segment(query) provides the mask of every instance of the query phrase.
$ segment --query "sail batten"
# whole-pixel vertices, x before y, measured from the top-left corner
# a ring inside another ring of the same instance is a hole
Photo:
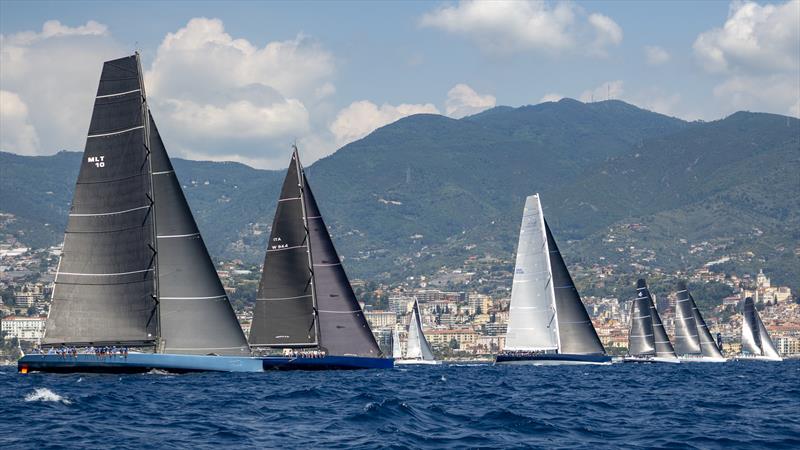
[[[669,339],[662,321],[657,309],[652,295],[649,291],[645,282],[641,279],[644,295],[648,297],[653,327],[655,352],[656,350],[656,356],[664,358],[675,358],[677,357],[673,346]]]
[[[742,353],[758,356],[764,356],[775,359],[781,359],[756,309],[752,297],[747,297],[744,302],[743,311],[742,336]]]

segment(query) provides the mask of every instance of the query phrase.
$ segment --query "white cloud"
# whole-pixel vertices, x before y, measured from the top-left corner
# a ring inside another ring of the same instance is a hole
[[[314,40],[302,34],[291,40],[270,42],[262,47],[240,38],[235,38],[225,31],[223,22],[219,19],[193,18],[184,27],[173,33],[168,33],[158,48],[153,64],[146,73],[148,95],[158,122],[166,124],[170,131],[170,137],[184,157],[190,154],[211,159],[218,159],[222,148],[226,158],[253,164],[266,164],[281,154],[278,167],[282,167],[291,142],[310,133],[314,104],[335,93],[336,89],[330,79],[335,69],[333,56]]]
[[[662,65],[670,60],[670,54],[664,49],[658,46],[645,46],[645,55],[647,64],[653,66]]]
[[[609,17],[601,14],[594,13],[588,17],[588,21],[594,29],[595,35],[594,39],[590,47],[593,54],[600,56],[606,56],[608,47],[612,45],[617,45],[622,42],[623,34],[621,27]]]
[[[539,103],[552,102],[557,102],[563,98],[564,97],[560,94],[556,93],[546,93],[539,101]]]
[[[330,130],[336,138],[337,145],[341,146],[361,138],[378,128],[410,115],[424,113],[439,114],[439,110],[432,104],[402,104],[395,106],[389,104],[377,105],[369,101],[364,100],[355,102],[340,111],[330,126]]]
[[[496,106],[496,98],[491,95],[480,95],[468,85],[460,83],[454,86],[447,94],[445,105],[446,114],[451,117],[458,118],[474,114]]]
[[[28,116],[28,107],[17,94],[9,91],[0,90],[0,149],[24,155],[34,155],[38,153],[39,149],[39,140],[35,128],[29,123]]]
[[[70,27],[57,21],[47,21],[40,31],[26,31],[9,35],[0,35],[0,83],[3,89],[17,96],[4,95],[3,124],[19,120],[20,115],[11,116],[11,103],[25,105],[26,114],[23,127],[14,131],[18,148],[12,151],[41,154],[51,154],[61,149],[80,150],[84,145],[102,61],[118,57],[124,54],[117,43],[111,38],[105,25],[92,21],[76,27]],[[4,126],[2,150],[10,150],[10,130]]]
[[[800,65],[800,1],[795,0],[779,5],[767,4],[762,6],[754,2],[733,2],[727,19],[722,28],[715,28],[699,35],[693,45],[695,54],[707,71],[720,73],[745,71],[750,72],[797,70]]]
[[[583,91],[578,98],[583,102],[600,101],[610,99],[620,99],[624,91],[623,86],[624,84],[622,80],[615,80],[606,82],[596,88]]]
[[[760,4],[753,2],[732,2],[728,17],[722,27],[714,28],[699,35],[693,45],[695,56],[706,71],[719,75],[724,78],[714,89],[714,94],[729,111],[737,109],[764,110],[785,114],[798,115],[798,100],[800,96],[800,28],[800,1],[792,0],[782,4]]]
[[[587,17],[582,9],[571,3],[557,3],[553,5],[543,1],[486,1],[464,0],[455,5],[446,5],[423,15],[420,20],[420,25],[444,30],[453,34],[465,36],[477,43],[480,48],[487,52],[501,54],[532,50],[554,53],[581,47],[588,47],[591,53],[599,54],[604,53],[607,46],[618,44],[622,38],[622,30],[611,18],[598,14],[593,14]]]

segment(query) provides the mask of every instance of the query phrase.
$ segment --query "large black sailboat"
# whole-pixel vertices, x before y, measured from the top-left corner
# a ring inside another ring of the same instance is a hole
[[[679,282],[677,286],[677,298],[675,306],[674,330],[675,340],[675,351],[682,362],[725,362],[726,360],[717,344],[714,340],[703,318],[698,309],[695,301],[684,282]]]
[[[25,356],[18,361],[19,371],[82,372],[138,372],[156,369],[171,371],[262,371],[260,360],[251,357],[247,342],[201,237],[146,101],[140,61],[138,54],[104,63],[65,235],[63,252],[57,271],[41,352]]]
[[[611,358],[607,355],[591,321],[543,214],[538,194],[527,197],[525,204],[520,232],[512,291],[508,328],[504,351],[496,357],[496,364],[525,364],[544,365],[567,364],[611,364]]]
[[[356,298],[327,229],[299,159],[297,148],[294,148],[278,202],[266,253],[255,306],[249,341],[252,348],[263,353],[264,369],[339,369],[388,368],[393,366],[393,359],[384,357]]]
[[[644,362],[648,363],[655,362],[678,363],[679,361],[669,340],[651,294],[644,279],[638,279],[637,284],[637,296],[631,303],[631,323],[629,335],[628,355],[624,358],[624,362]]]

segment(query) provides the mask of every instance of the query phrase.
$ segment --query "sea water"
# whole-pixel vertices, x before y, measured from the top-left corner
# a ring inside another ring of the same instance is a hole
[[[609,366],[571,366],[551,367],[472,365],[406,366],[389,370],[309,372],[273,372],[258,374],[191,374],[89,375],[17,374],[14,367],[0,367],[0,448],[81,447],[120,448],[197,448],[225,446],[271,448],[501,448],[516,447],[565,448],[800,448],[800,360],[781,362],[731,362],[723,364],[616,364]]]

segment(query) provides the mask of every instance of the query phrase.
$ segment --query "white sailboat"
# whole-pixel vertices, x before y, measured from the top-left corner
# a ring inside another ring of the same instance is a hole
[[[421,324],[421,317],[418,304],[415,298],[408,329],[408,335],[406,352],[404,356],[402,353],[398,334],[396,330],[393,333],[393,352],[395,360],[395,364],[404,365],[416,364],[417,365],[433,365],[440,364],[440,361],[436,361],[429,344],[424,335]]]
[[[554,365],[559,364],[611,364],[611,359],[605,352],[583,304],[542,212],[539,195],[535,194],[526,199],[520,232],[511,299],[509,321],[504,351],[496,357],[496,364]]]
[[[735,358],[738,360],[782,361],[756,309],[752,297],[747,297],[744,302],[742,326],[742,353]]]

